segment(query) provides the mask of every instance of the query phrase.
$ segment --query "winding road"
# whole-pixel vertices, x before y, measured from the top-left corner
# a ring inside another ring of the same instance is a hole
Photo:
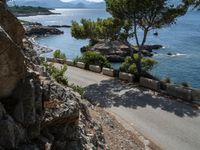
[[[68,70],[65,75],[68,77],[69,82],[86,87],[86,91],[84,97],[88,99],[91,103],[97,104],[102,107],[115,116],[118,121],[125,127],[130,130],[137,130],[146,137],[150,139],[162,149],[167,150],[200,150],[200,112],[189,105],[157,95],[158,94],[149,90],[139,88],[135,85],[127,84],[118,80],[99,74],[94,73],[80,69],[72,67],[68,67]]]

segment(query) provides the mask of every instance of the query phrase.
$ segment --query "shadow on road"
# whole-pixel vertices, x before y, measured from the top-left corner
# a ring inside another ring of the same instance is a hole
[[[86,86],[86,90],[84,94],[84,98],[88,99],[91,103],[96,105],[97,104],[101,107],[109,107],[113,106],[118,107],[122,106],[130,108],[136,109],[139,107],[145,107],[150,106],[153,108],[159,108],[168,112],[174,113],[176,115],[180,117],[184,117],[186,115],[190,117],[195,117],[199,116],[199,111],[194,109],[190,106],[180,102],[171,100],[160,96],[156,96],[152,91],[143,89],[139,89],[135,86],[133,85],[129,85],[118,80],[105,80],[98,84],[91,85],[87,87]]]

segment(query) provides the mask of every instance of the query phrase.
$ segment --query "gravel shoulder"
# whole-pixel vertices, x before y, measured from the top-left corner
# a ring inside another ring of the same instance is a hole
[[[90,109],[90,113],[92,117],[97,123],[101,124],[106,142],[107,145],[110,150],[154,150],[160,150],[160,148],[137,132],[133,132],[126,129],[118,122],[114,116],[107,112],[103,109],[98,107],[92,107],[94,108]]]

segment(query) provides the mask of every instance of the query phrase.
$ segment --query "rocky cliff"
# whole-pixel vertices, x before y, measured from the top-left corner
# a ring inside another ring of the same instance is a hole
[[[81,103],[81,98],[68,88],[62,86],[58,84],[50,78],[44,67],[40,66],[40,61],[36,54],[32,49],[32,44],[24,36],[24,29],[17,19],[8,11],[4,5],[5,2],[1,0],[0,3],[0,80],[0,150],[8,150],[12,149],[23,150],[65,150],[94,149],[105,149],[105,141],[102,135],[101,127],[92,120],[85,105]]]

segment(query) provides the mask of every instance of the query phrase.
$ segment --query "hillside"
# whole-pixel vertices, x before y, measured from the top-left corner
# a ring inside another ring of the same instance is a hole
[[[24,6],[11,6],[13,7],[9,7],[9,10],[16,16],[27,16],[42,15],[46,15],[55,14],[51,12],[48,8],[40,7]]]
[[[24,6],[42,7],[53,8],[94,8],[92,9],[99,8],[105,8],[105,3],[103,2],[98,3],[94,2],[90,2],[85,0],[80,1],[68,2],[63,2],[60,0],[42,0],[44,1],[38,0],[15,0],[14,2],[12,1],[8,2],[8,5],[13,6],[13,5]]]

